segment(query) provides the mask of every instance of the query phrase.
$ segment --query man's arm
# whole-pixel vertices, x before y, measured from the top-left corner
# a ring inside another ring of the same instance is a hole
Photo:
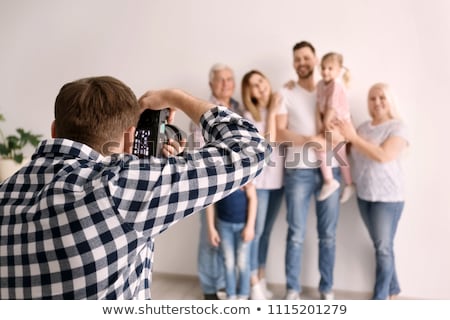
[[[324,124],[322,116],[322,114],[318,105],[316,103],[315,116],[316,126],[317,132],[318,134],[323,133],[324,129]]]
[[[215,105],[207,101],[196,98],[179,89],[165,89],[167,90],[151,91],[147,91],[139,100],[141,107],[156,110],[162,109],[168,107],[172,109],[179,109],[189,116],[194,123],[198,124],[202,115],[213,107]]]
[[[277,129],[276,140],[279,143],[292,143],[293,146],[301,146],[307,142],[312,138],[308,136],[303,136],[296,133],[292,131],[287,128],[288,120],[288,114],[278,114],[276,117],[276,125]]]
[[[164,90],[147,93],[140,100],[141,106],[161,109],[168,106],[184,111],[194,121],[199,122],[206,142],[203,148],[188,151],[178,156],[167,158],[152,158],[148,161],[126,156],[119,173],[118,181],[111,181],[111,192],[121,214],[128,223],[137,231],[149,236],[153,236],[163,231],[177,221],[225,197],[253,179],[261,172],[265,159],[271,154],[271,147],[258,132],[252,123],[223,107],[215,107],[210,103],[193,97],[179,90]]]
[[[329,107],[328,107],[325,112],[323,119],[323,126],[322,130],[325,131],[331,131],[333,130],[333,126],[332,121],[334,120],[335,116],[335,111],[333,108]],[[320,132],[322,132],[321,130]]]

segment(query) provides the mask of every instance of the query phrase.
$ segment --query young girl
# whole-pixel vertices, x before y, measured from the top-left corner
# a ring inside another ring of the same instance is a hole
[[[345,141],[338,131],[333,130],[333,123],[336,119],[341,120],[345,120],[350,119],[350,114],[345,85],[348,85],[349,79],[348,70],[343,65],[343,58],[341,54],[333,52],[323,55],[321,62],[321,73],[322,77],[317,86],[317,106],[316,111],[317,129],[320,134],[319,140],[322,147],[318,152],[318,157],[321,162],[320,168],[322,173],[324,182],[318,197],[320,201],[324,200],[332,194],[340,187],[340,183],[333,177],[332,168],[327,161],[325,146],[325,141],[328,137],[327,132],[331,132],[332,142],[333,147],[337,146],[337,151],[338,159],[344,163],[339,163],[343,179],[345,185],[341,197],[341,203],[346,202],[354,192],[354,187],[352,181],[349,164],[347,158],[345,145],[337,145]]]
[[[254,237],[256,212],[256,191],[254,183],[250,182],[242,188],[241,188],[214,204],[217,214],[217,228],[216,230],[213,211],[207,211],[207,222],[211,246],[220,246],[223,254],[225,265],[225,269],[226,291],[228,299],[233,300],[237,299],[242,300],[248,300],[250,293],[250,249],[251,243]]]

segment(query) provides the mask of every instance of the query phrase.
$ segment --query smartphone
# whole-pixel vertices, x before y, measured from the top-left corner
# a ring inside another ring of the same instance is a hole
[[[146,109],[140,116],[136,129],[134,137],[133,150],[133,154],[137,155],[140,158],[150,158],[151,156],[160,157],[163,144],[166,140],[165,134],[166,130],[167,121],[169,114],[169,109],[155,110]]]

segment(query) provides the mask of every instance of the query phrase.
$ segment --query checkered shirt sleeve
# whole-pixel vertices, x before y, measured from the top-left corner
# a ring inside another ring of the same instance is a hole
[[[265,159],[270,153],[270,147],[258,133],[251,123],[222,107],[215,107],[202,116],[201,125],[206,143],[203,148],[189,151],[180,156],[145,160],[126,154],[104,157],[85,145],[70,140],[58,139],[43,141],[34,155],[31,162],[0,185],[0,299],[149,299],[153,258],[154,237],[181,219],[226,196],[256,176],[261,171]]]

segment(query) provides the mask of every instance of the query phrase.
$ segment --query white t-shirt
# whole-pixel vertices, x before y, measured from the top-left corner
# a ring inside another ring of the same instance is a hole
[[[368,201],[372,201],[395,202],[404,200],[404,188],[403,173],[401,167],[401,157],[385,163],[381,163],[371,159],[364,155],[354,148],[352,148],[352,158],[353,162],[352,169],[352,175],[356,186],[358,198]],[[400,137],[408,141],[407,136],[406,129],[403,123],[398,120],[390,120],[379,125],[374,126],[368,121],[359,126],[357,130],[358,134],[366,140],[378,145],[382,144],[388,138],[393,136]]]
[[[288,122],[287,129],[304,136],[312,136],[317,134],[315,114],[316,104],[316,91],[309,92],[296,84],[293,89],[284,88],[279,91],[283,98],[278,114],[286,114]],[[305,169],[318,168],[319,164],[315,150],[311,144],[307,143],[302,146],[294,146],[289,142],[281,142],[287,146],[285,164],[285,168],[298,168]],[[333,156],[332,163],[333,167],[337,166],[337,162]]]
[[[276,146],[274,141],[268,141],[272,146],[273,150],[270,156],[266,161],[265,165],[260,175],[257,176],[253,181],[255,185],[256,189],[266,189],[270,190],[277,189],[281,188],[283,186],[284,166],[284,157],[280,151],[280,148]],[[245,112],[243,117],[251,121],[255,126],[258,130],[261,135],[264,135],[266,131],[266,116],[267,114],[266,109],[261,109],[261,121],[256,122],[250,112]]]

